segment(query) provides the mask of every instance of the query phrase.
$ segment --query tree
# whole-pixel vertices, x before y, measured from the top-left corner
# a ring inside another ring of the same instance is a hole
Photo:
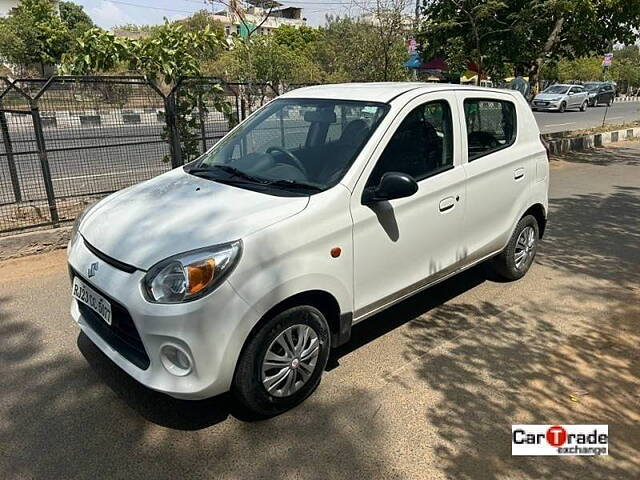
[[[587,81],[598,81],[602,80],[603,72],[602,61],[602,57],[584,57],[571,60],[560,60],[557,65],[557,77],[562,83],[570,80]]]
[[[17,7],[13,8],[9,13],[8,17],[0,19],[0,56],[9,63],[17,66],[19,70],[25,71],[36,66],[41,75],[45,75],[46,66],[59,63],[63,55],[68,49],[71,42],[71,35],[66,23],[59,16],[51,0],[21,0]]]
[[[75,49],[64,57],[63,72],[82,75],[100,72],[111,72],[120,70],[135,71],[143,74],[167,91],[176,87],[182,76],[195,76],[201,73],[202,60],[225,45],[220,33],[212,31],[209,25],[199,32],[186,31],[183,26],[168,22],[154,30],[152,35],[133,39],[118,37],[97,27],[86,31],[78,41]],[[230,106],[225,100],[222,87],[216,83],[206,84],[197,82],[190,88],[183,88],[176,102],[169,105],[175,107],[178,119],[177,124],[181,147],[182,158],[188,161],[198,155],[198,116],[193,114],[197,107],[199,113],[206,113],[209,105],[226,115],[230,115]],[[168,129],[163,134],[168,138]]]
[[[379,33],[376,27],[370,23],[366,23],[361,19],[327,16],[326,25],[320,30],[321,39],[311,45],[311,56],[319,65],[325,74],[326,81],[368,81],[401,80],[407,78],[407,69],[403,67],[407,57],[405,44],[402,36],[395,37],[388,48],[386,56],[380,54]]]
[[[61,19],[66,25],[71,34],[72,38],[76,38],[78,37],[91,28],[95,27],[93,20],[84,12],[84,8],[81,6],[69,1],[60,1],[58,4],[59,14]]]
[[[421,43],[428,45],[427,54],[447,53],[443,39],[460,38],[470,59],[480,60],[481,66],[498,72],[506,63],[527,71],[532,84],[536,86],[541,68],[548,62],[555,62],[562,58],[570,60],[594,54],[601,54],[610,48],[612,43],[633,43],[637,37],[637,29],[633,28],[640,23],[640,2],[631,2],[625,0],[510,0],[424,0],[423,13],[426,20],[422,23]]]
[[[367,19],[376,38],[375,44],[381,59],[381,76],[383,81],[388,81],[397,75],[398,67],[402,67],[407,56],[405,46],[408,35],[408,31],[411,24],[410,20],[405,13],[409,4],[408,0],[376,0],[372,7],[365,3],[360,6],[368,14]],[[402,54],[398,55],[400,49]]]

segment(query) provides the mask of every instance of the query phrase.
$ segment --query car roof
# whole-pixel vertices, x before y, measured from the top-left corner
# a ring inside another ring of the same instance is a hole
[[[426,93],[434,91],[457,90],[473,90],[485,92],[513,93],[511,90],[502,90],[483,87],[458,85],[454,84],[415,82],[380,82],[378,83],[351,83],[320,85],[298,88],[286,93],[278,98],[308,98],[365,101],[388,103],[399,96],[412,91],[416,93]]]

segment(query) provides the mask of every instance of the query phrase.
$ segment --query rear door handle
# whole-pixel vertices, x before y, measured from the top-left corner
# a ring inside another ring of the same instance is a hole
[[[518,168],[514,170],[514,178],[515,180],[519,180],[523,178],[525,175],[525,169],[523,168]]]
[[[439,204],[439,208],[440,212],[445,212],[452,209],[455,205],[455,201],[454,197],[450,196],[452,197],[447,197],[441,200]]]

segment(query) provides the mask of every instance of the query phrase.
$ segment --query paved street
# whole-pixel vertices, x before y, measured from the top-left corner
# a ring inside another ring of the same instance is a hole
[[[640,102],[615,102],[608,110],[603,106],[588,108],[584,113],[577,110],[568,111],[563,113],[553,112],[534,112],[537,122],[542,133],[550,133],[585,129],[602,126],[603,118],[608,125],[617,125],[634,122],[640,120]]]
[[[177,401],[142,388],[113,365],[81,335],[68,317],[69,290],[64,251],[0,263],[0,362],[4,367],[0,382],[0,478],[30,478],[280,478],[465,479],[566,478],[631,479],[640,472],[640,328],[640,143],[631,142],[552,162],[552,209],[548,230],[535,265],[524,280],[499,284],[484,267],[475,268],[356,326],[351,343],[337,351],[317,393],[293,411],[267,421],[251,422],[227,396],[197,403]],[[512,423],[554,423],[608,423],[611,440],[609,457],[512,457],[509,449]]]

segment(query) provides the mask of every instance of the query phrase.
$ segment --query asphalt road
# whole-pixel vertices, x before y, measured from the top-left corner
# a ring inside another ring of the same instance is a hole
[[[588,109],[584,112],[577,110],[567,111],[563,113],[553,112],[533,112],[542,134],[543,133],[551,133],[567,131],[579,130],[602,126],[604,120],[607,125],[616,125],[628,123],[640,120],[640,102],[616,102],[608,109],[603,106],[586,108]]]
[[[640,328],[640,143],[628,143],[615,149],[602,149],[552,162],[551,215],[547,233],[534,266],[525,279],[512,283],[497,283],[485,267],[475,268],[356,326],[351,342],[336,352],[317,392],[297,409],[267,421],[252,422],[228,396],[196,403],[177,401],[142,388],[113,365],[81,335],[69,317],[69,290],[64,251],[0,263],[0,439],[0,479],[22,478],[171,478],[438,479],[590,478],[607,479],[635,479],[640,468]],[[612,448],[608,457],[511,457],[510,436],[512,423],[608,423]]]

